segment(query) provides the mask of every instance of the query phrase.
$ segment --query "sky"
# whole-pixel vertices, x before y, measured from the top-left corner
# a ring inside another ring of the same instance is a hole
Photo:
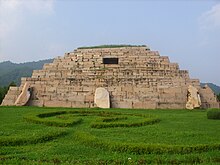
[[[190,78],[198,78],[202,82],[211,82],[220,85],[220,0],[0,0],[0,62],[9,60],[18,63],[31,61],[35,61],[62,56],[67,52],[71,52],[78,47],[108,44],[124,44],[147,45],[153,50],[159,51],[162,56],[169,56],[171,62],[177,62],[182,70],[189,70]]]

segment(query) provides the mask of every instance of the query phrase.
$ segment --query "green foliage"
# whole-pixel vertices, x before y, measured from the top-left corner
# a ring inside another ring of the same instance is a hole
[[[210,119],[220,120],[220,109],[211,109],[209,110],[208,110],[207,114],[207,118]]]
[[[42,124],[50,126],[67,127],[69,127],[79,123],[82,121],[82,118],[76,118],[76,116],[70,116],[72,117],[66,116],[70,114],[84,115],[86,114],[98,116],[109,116],[107,117],[101,118],[96,119],[96,122],[93,122],[90,126],[93,128],[99,128],[120,127],[138,127],[142,126],[156,123],[160,121],[160,119],[154,118],[150,116],[143,115],[127,114],[108,112],[102,111],[99,112],[95,111],[81,111],[75,110],[77,111],[59,111],[40,113],[31,113],[25,116],[24,119],[29,122],[32,122],[38,124]],[[129,116],[129,118],[136,117],[135,121],[132,119],[122,122],[117,122],[120,120],[127,120]],[[115,117],[113,115],[117,115],[117,117]],[[108,117],[112,115],[113,117]],[[66,119],[64,120],[59,120],[61,119]],[[125,116],[120,116],[120,115],[124,115]]]
[[[0,87],[0,105],[2,101],[3,100],[5,95],[7,92],[7,88],[5,87]]]
[[[90,126],[93,128],[102,128],[119,127],[139,127],[151,124],[154,124],[160,121],[160,119],[153,117],[155,118],[148,116],[141,115],[129,114],[125,114],[128,116],[111,117],[101,118],[96,120],[96,122],[92,123]],[[123,120],[127,120],[129,116],[130,119],[131,118],[136,117],[133,119],[131,119],[127,121],[120,121]],[[123,115],[125,115],[124,113]]]
[[[218,101],[220,102],[220,92],[217,96]]]
[[[150,154],[154,153],[156,154],[169,153],[188,154],[192,153],[193,152],[203,152],[211,150],[220,150],[220,144],[204,145],[185,146],[181,145],[175,145],[155,144],[135,143],[119,142],[115,142],[103,140],[85,132],[76,132],[75,135],[77,140],[82,142],[82,144],[91,145],[89,146],[102,148],[114,151],[125,152],[133,153],[138,154]]]
[[[129,47],[146,47],[146,45],[131,45],[121,44],[119,45],[103,45],[95,46],[81,47],[77,48],[80,49],[89,49],[104,48],[114,48]]]
[[[13,80],[8,86],[8,90],[9,88],[10,87],[12,86],[16,87],[17,86],[15,82]]]
[[[13,80],[9,85],[4,87],[0,87],[0,104],[1,104],[4,98],[7,93],[9,88],[11,87],[9,86],[16,86],[15,82]]]
[[[1,137],[0,142],[0,146],[12,146],[21,145],[34,144],[41,143],[53,140],[59,137],[66,135],[66,132],[62,130],[55,130],[57,131],[52,131],[44,133],[41,132],[37,134],[36,133],[31,135],[32,136],[27,136],[26,134],[22,135],[10,136],[11,137],[4,136],[6,137]]]
[[[106,110],[100,109],[81,109],[61,108],[17,107],[0,107],[0,164],[200,164],[219,164],[220,160],[220,138],[219,140],[220,133],[219,120],[207,120],[206,116],[207,112],[203,110],[194,111],[178,110],[142,110],[110,109]],[[132,123],[137,123],[149,119],[162,119],[155,124],[146,125],[135,127],[110,127],[103,129],[91,128],[91,124],[98,122],[101,124]],[[72,125],[62,125],[64,123],[82,118],[80,123]],[[48,122],[52,122],[52,126],[48,126]],[[33,119],[30,123],[25,121]]]
[[[21,63],[19,64],[13,63],[9,61],[4,62],[0,63],[0,86],[8,86],[13,80],[17,85],[21,85],[20,84],[21,77],[30,77],[34,69],[35,70],[42,69],[42,68],[45,63],[49,63],[52,62],[52,59],[47,59],[49,60],[43,60],[35,62],[31,62]]]
[[[48,119],[47,117],[52,117],[54,116],[69,113],[66,111],[54,111],[56,112],[45,113],[37,114],[31,113],[25,116],[24,117],[24,118],[26,121],[38,124],[43,124],[49,126],[65,127],[69,127],[79,123],[82,122],[82,118],[65,118],[65,120],[61,120],[59,119],[63,117],[57,118]]]
[[[126,116],[118,116],[116,117],[106,117],[98,119],[98,122],[100,120],[102,122],[110,122],[114,121],[125,120],[129,118]]]

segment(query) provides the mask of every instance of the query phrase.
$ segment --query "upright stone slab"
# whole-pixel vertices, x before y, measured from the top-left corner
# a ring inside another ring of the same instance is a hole
[[[21,94],[20,94],[15,102],[16,107],[17,106],[21,106],[25,105],[28,101],[30,97],[29,84],[27,83],[25,83],[22,89],[22,90]]]
[[[104,88],[100,87],[96,89],[95,94],[94,101],[97,106],[97,107],[102,108],[110,108],[110,103],[109,92]]]
[[[197,89],[194,87],[190,85],[189,85],[188,89],[187,98],[186,108],[189,109],[200,108],[201,104],[201,101],[200,96]]]

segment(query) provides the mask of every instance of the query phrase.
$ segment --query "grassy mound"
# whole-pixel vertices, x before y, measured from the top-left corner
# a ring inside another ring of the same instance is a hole
[[[94,46],[80,47],[77,49],[90,49],[105,48],[114,48],[129,47],[146,47],[146,45],[130,45],[123,44],[119,45],[102,45]]]
[[[211,150],[220,150],[220,144],[202,145],[194,145],[190,146],[180,145],[175,145],[155,144],[135,143],[120,142],[116,142],[103,140],[85,132],[76,132],[75,135],[77,140],[81,142],[83,144],[89,145],[93,147],[97,147],[110,150],[112,151],[125,152],[133,153],[138,154],[153,154],[151,153],[157,154],[168,153],[185,154],[189,154],[195,152],[205,152]]]
[[[138,127],[156,123],[160,121],[160,119],[148,115],[127,114],[110,112],[102,111],[85,111],[81,110],[81,111],[77,110],[73,111],[71,110],[68,110],[64,111],[57,111],[41,113],[31,113],[23,117],[26,121],[38,124],[43,124],[48,126],[67,127],[68,127],[81,123],[83,119],[78,117],[81,116],[88,116],[86,115],[95,116],[102,116],[102,118],[99,118],[94,122],[89,125],[93,128],[99,128],[120,127]],[[125,120],[123,122],[119,121],[121,120]]]
[[[160,119],[150,116],[143,115],[127,114],[127,116],[111,117],[100,118],[95,121],[97,122],[92,123],[91,126],[93,128],[102,128],[119,127],[139,127],[147,125],[154,124],[160,121]],[[129,119],[131,120],[129,122],[128,118]],[[120,121],[123,120],[125,121]],[[128,117],[129,115],[129,118]]]
[[[53,111],[55,112],[43,113],[39,113],[41,114],[35,113],[31,113],[25,116],[24,115],[24,120],[27,120],[25,121],[30,122],[38,124],[43,124],[49,126],[63,127],[67,127],[72,126],[78,124],[82,122],[82,118],[73,118],[66,116],[60,116],[60,115],[68,114],[68,111]],[[59,115],[57,118],[53,116],[56,116]]]
[[[30,134],[28,137],[27,134],[21,134],[8,137],[7,136],[3,137],[1,137],[0,142],[0,146],[14,146],[21,145],[34,144],[47,142],[55,139],[59,137],[64,136],[68,133],[67,132],[63,130],[58,130],[54,131],[50,131],[45,133],[39,132],[41,133]]]

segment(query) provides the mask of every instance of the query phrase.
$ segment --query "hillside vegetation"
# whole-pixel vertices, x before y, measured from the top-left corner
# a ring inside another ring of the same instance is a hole
[[[0,112],[0,164],[126,164],[130,165],[137,164],[220,164],[220,120],[207,119],[207,111],[201,110],[190,111],[186,110],[140,110],[118,109],[94,109],[48,108],[26,107],[1,107]]]
[[[43,65],[46,63],[50,63],[54,60],[50,59],[46,59],[48,60],[43,60],[35,62],[31,62],[21,63],[19,64],[13,63],[9,61],[1,62],[0,65],[0,85],[1,87],[6,86],[8,86],[12,81],[16,83],[17,85],[21,85],[20,84],[21,77],[30,77],[32,74],[33,70],[37,70],[42,69]]]

